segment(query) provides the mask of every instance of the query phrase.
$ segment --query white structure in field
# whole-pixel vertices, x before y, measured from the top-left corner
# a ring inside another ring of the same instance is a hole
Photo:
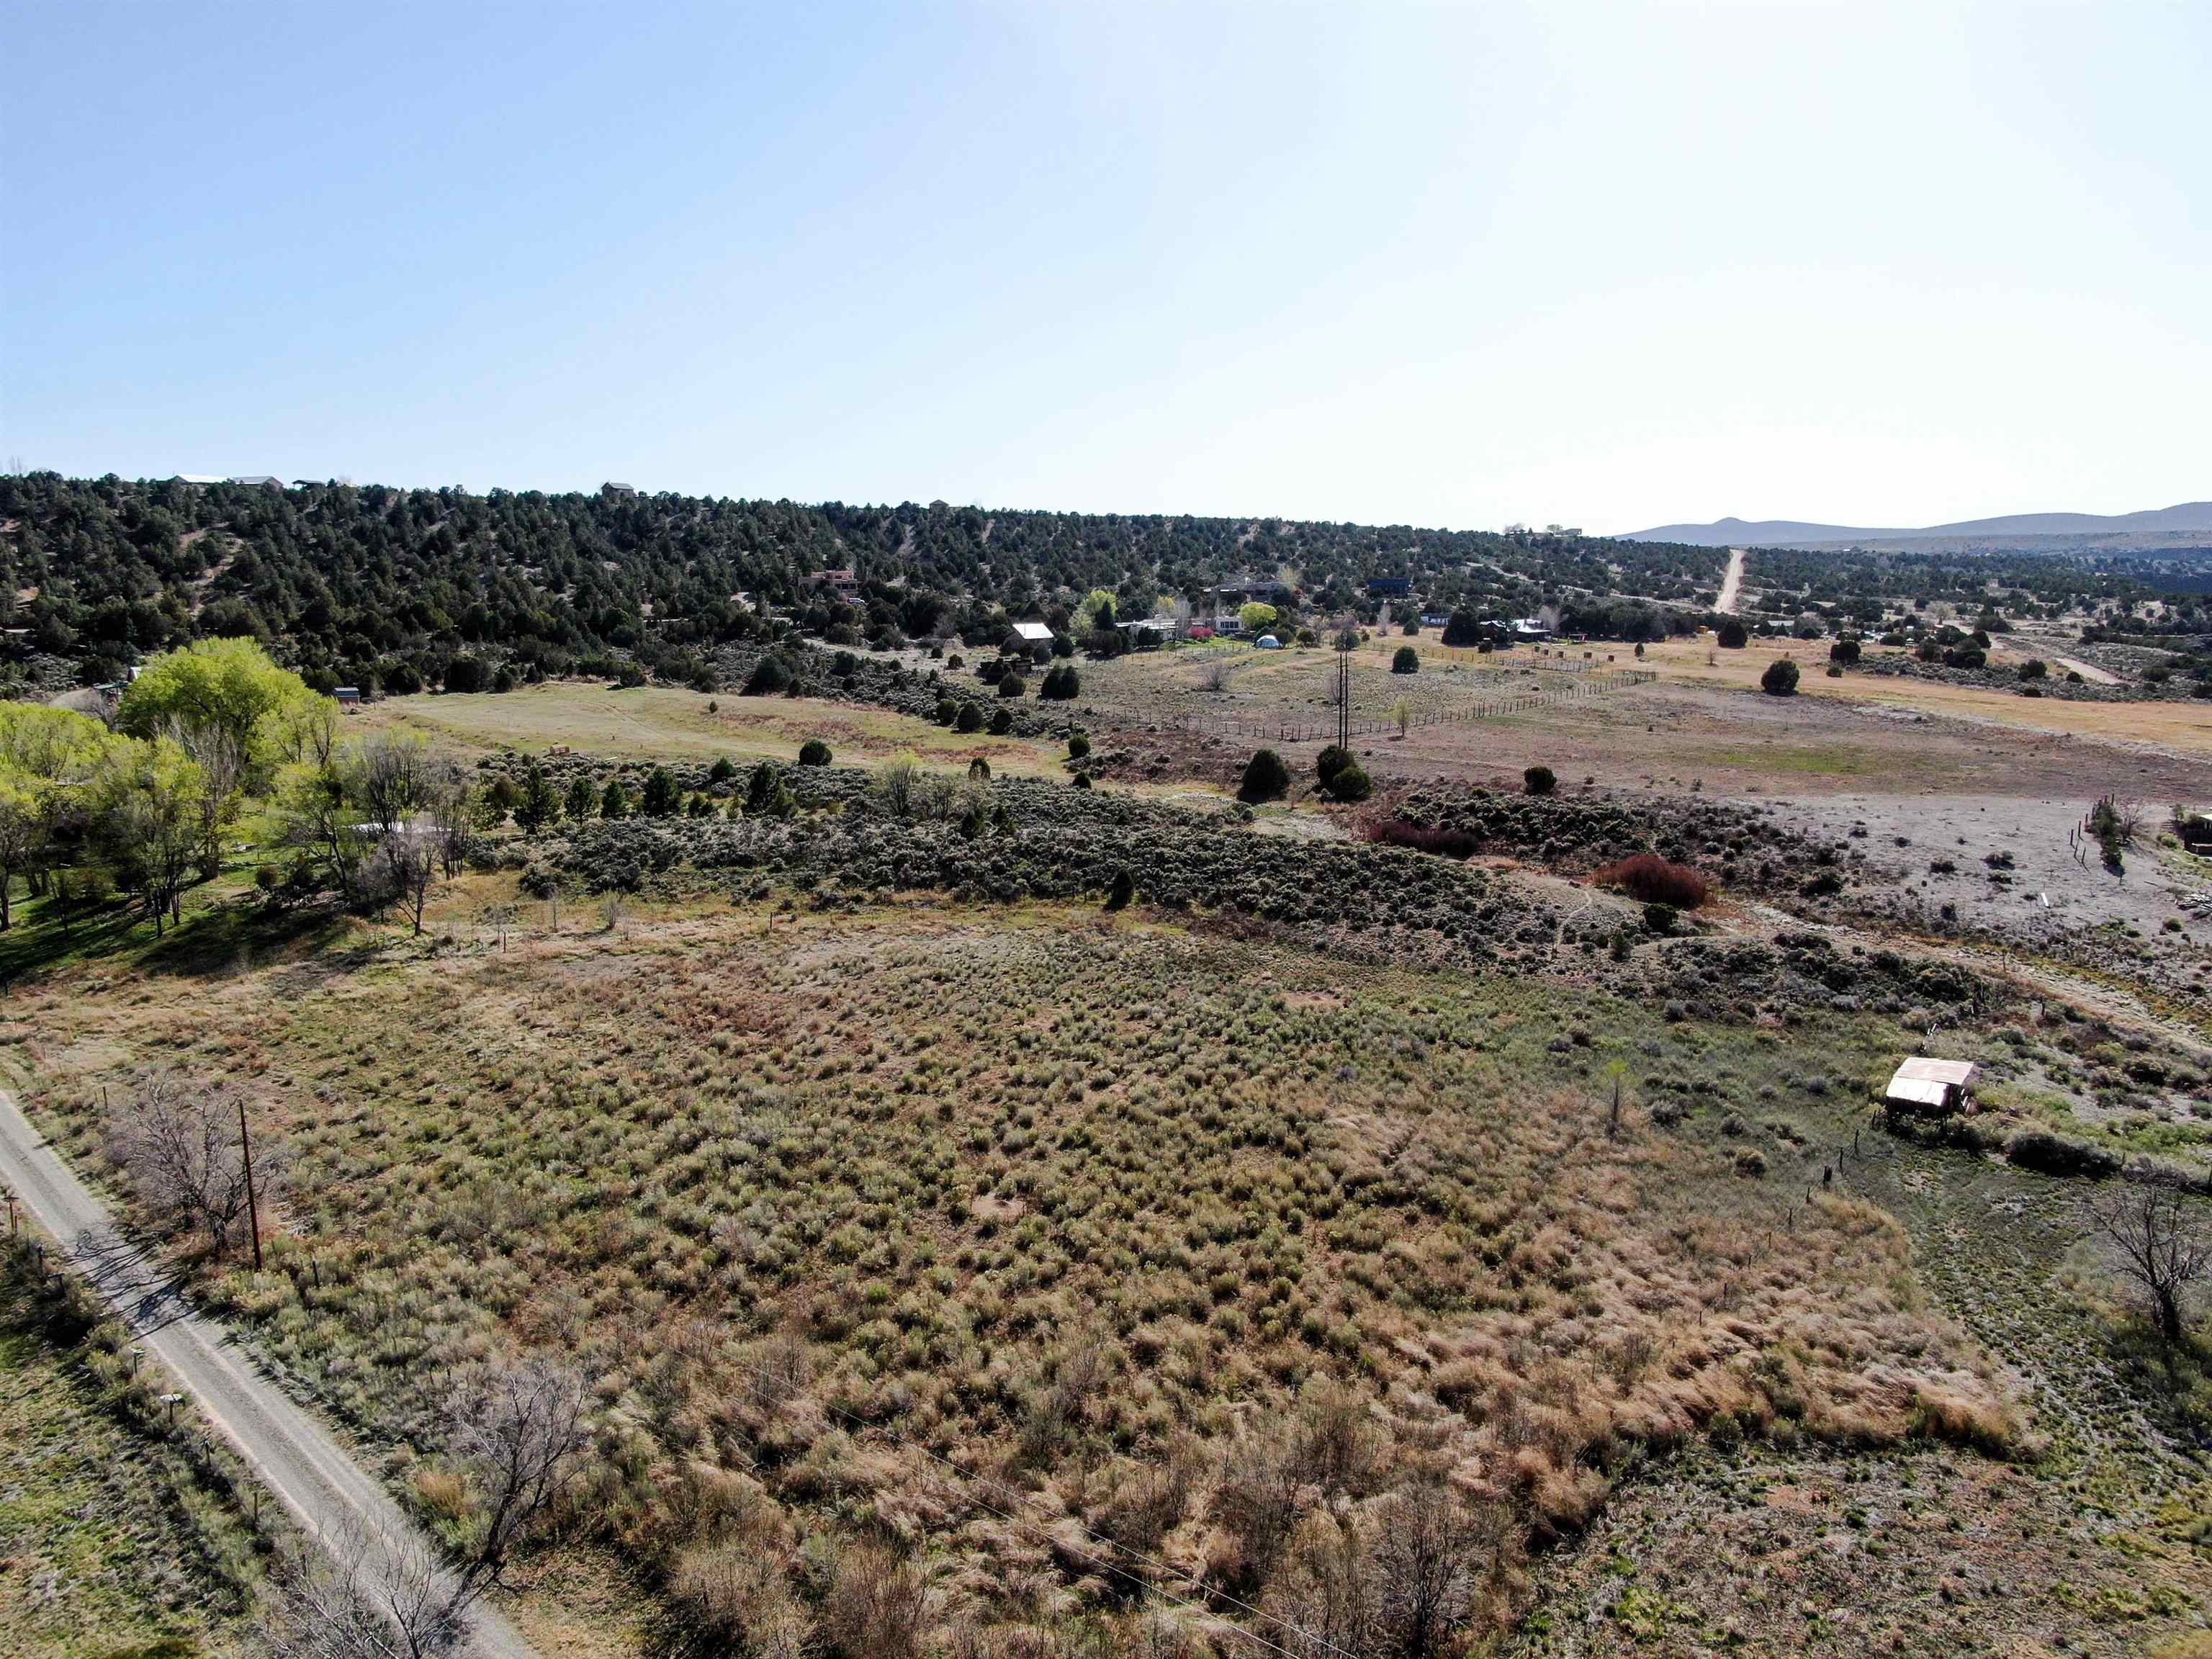
[[[1884,1102],[1890,1107],[1914,1112],[1947,1114],[1962,1109],[1972,1096],[1978,1069],[1974,1062],[1915,1056],[1901,1062],[1885,1089]]]

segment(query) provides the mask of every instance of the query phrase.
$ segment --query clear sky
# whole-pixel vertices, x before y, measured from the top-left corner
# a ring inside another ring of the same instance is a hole
[[[73,473],[253,472],[476,488],[638,487],[797,499],[1262,514],[1484,528],[1519,518],[1617,530],[1733,513],[1891,526],[2027,509],[2121,511],[2212,495],[2212,6],[1797,7],[1084,5],[99,3],[5,0],[0,118],[0,459]]]

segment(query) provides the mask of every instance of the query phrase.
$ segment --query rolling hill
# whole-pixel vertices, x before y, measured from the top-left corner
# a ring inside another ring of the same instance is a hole
[[[1707,524],[1675,524],[1632,532],[1620,539],[1710,546],[1798,545],[1929,540],[2004,540],[2012,538],[2095,538],[2148,534],[2212,533],[2212,501],[2202,501],[2116,515],[2059,512],[2006,515],[1914,528],[1851,526],[1785,520],[1747,520],[1729,516]]]

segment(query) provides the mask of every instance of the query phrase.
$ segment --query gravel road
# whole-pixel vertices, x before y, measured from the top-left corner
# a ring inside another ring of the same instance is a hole
[[[1733,614],[1737,611],[1741,582],[1745,569],[1747,550],[1741,548],[1729,549],[1729,559],[1714,609],[1719,614]]]
[[[0,1181],[14,1192],[39,1227],[64,1244],[153,1358],[161,1365],[290,1512],[317,1538],[364,1537],[373,1553],[428,1547],[392,1499],[331,1435],[258,1369],[226,1326],[191,1309],[155,1255],[123,1238],[104,1205],[70,1173],[4,1091],[0,1091]],[[480,1604],[472,1614],[468,1650],[487,1659],[535,1659],[535,1651],[497,1611]]]

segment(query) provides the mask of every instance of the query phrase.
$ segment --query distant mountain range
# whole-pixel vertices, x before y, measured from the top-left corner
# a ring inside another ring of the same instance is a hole
[[[2066,513],[2014,514],[1917,528],[1859,527],[1782,520],[1748,521],[1729,516],[1708,524],[1673,524],[1633,532],[1620,539],[1676,543],[1704,546],[1794,546],[1931,540],[2000,541],[2011,538],[2124,537],[2148,534],[2212,533],[2212,501],[2198,501],[2116,515]]]

